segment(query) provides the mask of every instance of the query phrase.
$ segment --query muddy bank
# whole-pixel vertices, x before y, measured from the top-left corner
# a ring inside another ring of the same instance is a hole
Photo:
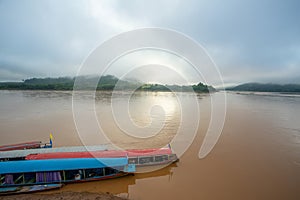
[[[46,199],[53,200],[124,200],[124,198],[118,197],[111,194],[101,194],[85,192],[61,192],[63,193],[43,194],[24,194],[5,196],[0,196],[0,199],[7,200],[20,200],[18,199],[27,200],[42,200]]]

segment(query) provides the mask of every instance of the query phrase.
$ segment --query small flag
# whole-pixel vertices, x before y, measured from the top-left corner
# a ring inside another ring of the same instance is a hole
[[[52,142],[53,138],[53,136],[51,132],[49,138],[50,136],[50,144],[52,148],[52,146],[53,140]]]

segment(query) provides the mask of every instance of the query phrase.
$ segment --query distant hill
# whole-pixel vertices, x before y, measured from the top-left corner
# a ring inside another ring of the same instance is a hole
[[[115,89],[122,90],[136,89],[142,91],[177,91],[188,92],[193,90],[196,92],[202,93],[215,92],[216,90],[211,86],[206,85],[200,82],[199,84],[195,85],[184,86],[174,85],[149,84],[145,84],[135,81],[121,80],[116,77],[112,75],[106,75],[101,77],[99,81],[97,86],[97,90],[111,90]],[[22,82],[0,82],[0,90],[73,90],[73,86],[76,78],[67,77],[60,77],[58,78],[35,78],[27,79]],[[79,76],[81,77],[76,77],[80,82],[79,89],[86,90],[90,89],[94,89],[93,85],[99,78],[92,76]],[[118,82],[118,86],[116,89],[115,87]]]
[[[253,83],[245,83],[247,84],[243,84],[230,88],[225,89],[228,90],[237,91],[241,91],[266,92],[287,92],[287,93],[291,92],[300,93],[300,84],[287,84],[283,85],[279,84],[273,84],[267,83],[269,84]]]
[[[65,77],[61,77],[59,78],[37,78],[27,79],[22,82],[0,82],[0,89],[3,90],[72,90],[74,82],[74,78]]]
[[[193,92],[203,93],[216,92],[216,90],[214,87],[210,86],[208,86],[200,82],[199,84],[195,85],[182,86],[176,85],[170,85],[152,84],[143,84],[140,88],[139,86],[138,90],[147,91],[171,91],[186,92],[190,92],[195,91]]]

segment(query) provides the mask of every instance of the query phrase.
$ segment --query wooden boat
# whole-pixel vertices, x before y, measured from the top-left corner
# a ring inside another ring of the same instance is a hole
[[[0,146],[0,151],[5,151],[20,150],[31,149],[48,148],[52,148],[53,139],[53,135],[50,133],[49,139],[49,143],[43,143],[40,141],[36,141],[21,143],[16,144],[4,145]]]
[[[21,143],[16,144],[4,145],[0,146],[0,151],[7,151],[16,150],[31,149],[42,148],[42,142],[40,141],[35,141],[31,142]]]
[[[1,187],[0,190],[0,195],[6,195],[17,194],[24,193],[39,192],[43,191],[56,189],[61,188],[63,184],[46,184],[42,185],[31,185],[25,186],[27,185],[15,187]]]
[[[6,161],[0,162],[0,188],[21,186],[28,185],[41,185],[57,183],[68,183],[100,180],[124,176],[135,172],[135,165],[128,164],[128,158],[124,157],[120,157],[116,158],[78,158],[58,159],[36,160],[10,161]]]
[[[0,189],[5,193],[21,191],[20,187],[26,186],[41,185],[57,184],[90,181],[107,179],[119,177],[135,173],[137,167],[165,165],[178,161],[177,156],[172,152],[171,148],[149,149],[144,149],[118,150],[108,149],[106,145],[100,145],[96,146],[80,146],[70,147],[48,148],[30,149],[20,150],[4,151],[0,152]],[[33,188],[26,187],[30,192]],[[50,136],[50,143],[52,147],[52,141]]]

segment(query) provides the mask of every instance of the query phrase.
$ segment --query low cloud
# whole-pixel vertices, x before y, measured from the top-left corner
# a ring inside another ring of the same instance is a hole
[[[267,1],[249,0],[244,1],[230,0],[225,2],[220,0],[206,1],[198,1],[194,0],[186,1],[132,1],[128,2],[115,0],[103,1],[85,1],[81,0],[69,1],[37,1],[29,0],[19,2],[18,1],[0,1],[0,24],[1,28],[0,37],[0,81],[13,80],[20,80],[34,76],[69,76],[76,75],[78,68],[91,51],[104,41],[116,34],[133,29],[152,26],[173,29],[187,34],[205,47],[220,69],[226,84],[257,81],[264,82],[300,83],[299,75],[300,61],[300,28],[298,20],[300,16],[298,10],[300,3],[295,0],[281,1],[265,0]]]

